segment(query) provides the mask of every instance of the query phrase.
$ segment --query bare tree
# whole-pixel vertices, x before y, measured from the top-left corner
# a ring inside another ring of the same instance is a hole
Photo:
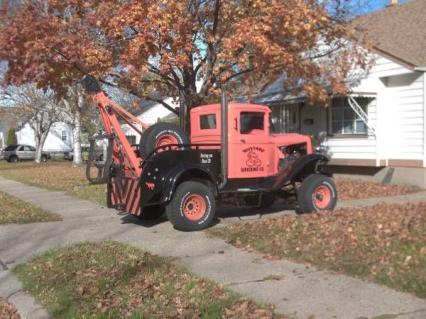
[[[46,92],[37,88],[33,84],[29,84],[18,87],[9,87],[2,92],[1,97],[3,101],[13,107],[13,112],[18,122],[22,126],[28,123],[34,132],[36,155],[35,161],[40,164],[41,160],[43,147],[52,125],[60,119],[61,111],[57,106],[57,101],[54,92],[50,91]]]
[[[82,127],[82,117],[84,114],[84,106],[87,104],[85,98],[84,94],[81,89],[78,85],[73,85],[68,87],[68,90],[64,97],[61,100],[60,106],[61,112],[61,120],[66,123],[72,127],[73,135],[73,164],[77,166],[82,164],[81,139]]]

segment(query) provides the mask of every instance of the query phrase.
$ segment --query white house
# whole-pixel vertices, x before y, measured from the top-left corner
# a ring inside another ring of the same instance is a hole
[[[0,149],[3,149],[6,143],[5,144],[5,140],[3,132],[1,131],[1,127],[0,130]]]
[[[134,115],[145,124],[150,125],[157,123],[159,121],[167,121],[176,118],[175,114],[166,108],[160,103],[150,101],[142,103],[140,111],[135,112]],[[140,142],[140,137],[129,125],[125,124],[122,127],[124,132],[132,144],[136,144]],[[179,106],[174,102],[172,98],[167,98],[163,101],[174,107]]]
[[[373,45],[374,65],[356,87],[352,87],[350,95],[342,97],[333,97],[327,109],[311,105],[303,98],[288,97],[285,93],[276,91],[276,83],[266,88],[254,101],[270,105],[273,113],[273,120],[278,130],[286,132],[299,132],[316,136],[320,134],[327,137],[323,143],[331,158],[331,164],[335,165],[335,170],[369,172],[381,180],[415,184],[426,188],[426,5],[426,0],[412,0],[406,4],[389,6],[382,10],[357,19],[356,24],[366,30],[368,38]]]
[[[68,124],[61,122],[55,122],[52,126],[46,139],[43,149],[44,151],[53,152],[64,152],[71,151],[73,147],[72,132],[72,128]],[[35,146],[34,130],[30,126],[27,122],[22,128],[16,131],[16,135],[18,144],[24,144],[28,145]]]

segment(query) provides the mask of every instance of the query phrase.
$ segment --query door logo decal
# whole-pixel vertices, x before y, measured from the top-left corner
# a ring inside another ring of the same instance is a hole
[[[259,147],[250,147],[243,150],[243,153],[245,153],[247,157],[245,164],[245,166],[241,168],[241,172],[260,172],[264,171],[264,167],[262,166],[262,162],[260,158],[259,157],[259,153],[263,153],[265,151],[263,148]]]

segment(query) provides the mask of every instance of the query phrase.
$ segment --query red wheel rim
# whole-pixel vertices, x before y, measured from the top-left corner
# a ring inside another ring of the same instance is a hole
[[[199,220],[205,215],[207,208],[205,200],[201,195],[195,194],[190,194],[184,201],[183,206],[183,210],[184,216],[188,219],[192,221],[197,221]]]
[[[171,134],[167,134],[160,136],[158,140],[156,142],[156,148],[161,147],[168,145],[179,144],[179,142],[177,138],[173,135]],[[160,149],[159,152],[166,150],[167,149]],[[176,147],[172,147],[169,149],[176,149]]]
[[[327,208],[329,205],[331,201],[332,197],[332,193],[329,187],[328,187],[324,185],[319,185],[314,191],[312,197],[313,203],[317,208],[322,210]]]

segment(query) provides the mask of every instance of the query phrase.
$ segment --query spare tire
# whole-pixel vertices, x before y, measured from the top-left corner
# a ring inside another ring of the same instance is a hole
[[[189,144],[189,139],[182,129],[176,125],[171,123],[158,123],[151,126],[143,132],[140,142],[140,153],[141,157],[145,158],[154,151],[157,147],[174,144]]]

